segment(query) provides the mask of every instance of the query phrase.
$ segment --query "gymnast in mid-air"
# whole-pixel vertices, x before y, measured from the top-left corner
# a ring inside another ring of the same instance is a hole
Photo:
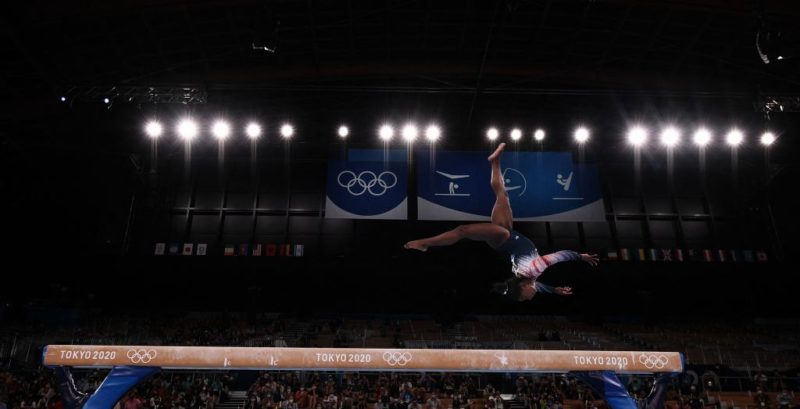
[[[410,241],[403,246],[407,249],[412,249],[425,252],[429,247],[453,245],[462,239],[483,241],[494,249],[510,258],[514,276],[502,282],[494,283],[493,290],[512,300],[524,301],[530,300],[538,293],[551,293],[565,296],[573,294],[570,287],[552,287],[537,281],[538,277],[551,265],[562,262],[577,260],[596,266],[598,262],[597,254],[580,254],[568,249],[545,255],[540,255],[532,241],[512,228],[513,218],[508,195],[506,191],[500,165],[500,157],[506,145],[502,142],[488,158],[491,163],[491,186],[495,194],[496,198],[491,214],[491,222],[460,225],[454,229],[436,236]]]

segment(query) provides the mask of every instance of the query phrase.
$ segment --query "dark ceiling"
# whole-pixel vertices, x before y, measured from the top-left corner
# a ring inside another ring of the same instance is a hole
[[[765,65],[756,53],[756,32],[763,27],[783,34],[790,42],[800,10],[795,1],[708,0],[686,1],[594,0],[544,1],[231,1],[117,1],[29,2],[7,10],[0,19],[4,27],[0,85],[19,94],[47,90],[57,97],[76,87],[179,85],[201,87],[211,93],[224,90],[345,90],[503,94],[545,93],[570,95],[583,92],[724,94],[785,93],[800,88],[800,72],[792,59]]]

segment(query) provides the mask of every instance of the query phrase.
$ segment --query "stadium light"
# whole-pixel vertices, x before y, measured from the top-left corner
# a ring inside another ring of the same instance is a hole
[[[189,141],[196,137],[198,132],[198,127],[196,123],[191,119],[184,119],[179,122],[176,129],[178,135],[185,140]]]
[[[436,142],[441,136],[441,129],[436,125],[429,125],[426,129],[425,133],[426,139],[430,142]]]
[[[280,129],[280,133],[283,138],[287,139],[291,138],[294,134],[294,129],[292,125],[288,124],[283,124]]]
[[[700,127],[693,135],[693,140],[696,145],[700,147],[704,147],[709,144],[710,144],[712,140],[712,134],[708,129]]]
[[[153,139],[160,137],[163,132],[163,128],[161,124],[157,121],[153,120],[148,122],[145,127],[145,131],[148,136]]]
[[[401,134],[404,140],[409,143],[413,143],[417,139],[418,133],[418,128],[413,124],[408,124],[403,127]]]
[[[585,127],[578,127],[574,133],[574,137],[577,142],[582,144],[588,141],[590,134],[589,130]]]
[[[726,140],[727,144],[733,147],[736,147],[742,143],[744,139],[743,133],[737,129],[733,128],[726,136]]]
[[[246,135],[251,139],[254,139],[259,138],[262,132],[262,129],[260,125],[256,123],[251,123],[249,124],[248,124],[245,130]]]
[[[641,126],[634,126],[628,131],[627,136],[628,142],[634,146],[639,147],[643,145],[647,142],[649,131],[645,128]]]
[[[496,128],[492,127],[487,130],[487,138],[491,141],[496,141],[499,136],[499,132]]]
[[[218,140],[222,141],[226,139],[230,134],[230,126],[226,121],[218,120],[213,124],[212,129],[212,133]]]
[[[379,130],[379,135],[380,139],[386,142],[390,141],[393,138],[394,134],[394,128],[390,125],[388,124],[384,124],[386,125],[381,126]]]

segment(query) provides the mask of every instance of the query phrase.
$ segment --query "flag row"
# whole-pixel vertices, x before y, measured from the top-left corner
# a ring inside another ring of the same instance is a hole
[[[221,249],[221,253],[215,251],[211,251],[207,243],[167,243],[161,242],[155,244],[154,255],[161,255],[205,256],[213,254],[227,256],[268,256],[291,257],[300,257],[304,256],[304,244],[293,244],[285,243],[277,244],[273,243],[263,244],[227,244]]]
[[[763,250],[702,249],[691,249],[685,250],[681,249],[627,248],[621,248],[616,251],[608,251],[608,260],[615,261],[655,261],[678,262],[690,261],[711,262],[768,262],[768,257],[767,252]]]

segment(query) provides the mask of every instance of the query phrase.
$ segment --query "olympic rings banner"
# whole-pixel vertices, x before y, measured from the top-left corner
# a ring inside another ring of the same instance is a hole
[[[407,175],[408,169],[406,161],[352,160],[330,160],[328,163],[327,190],[325,218],[374,219],[386,219],[403,220],[407,219]]]
[[[596,166],[573,164],[571,153],[553,152],[520,152],[506,151],[501,158],[501,166],[515,221],[563,221],[567,222],[590,221],[605,222],[605,211]],[[416,165],[418,188],[418,220],[489,220],[495,199],[490,183],[491,168],[486,152],[471,152],[445,151],[436,153],[435,157],[425,152],[417,152]]]

